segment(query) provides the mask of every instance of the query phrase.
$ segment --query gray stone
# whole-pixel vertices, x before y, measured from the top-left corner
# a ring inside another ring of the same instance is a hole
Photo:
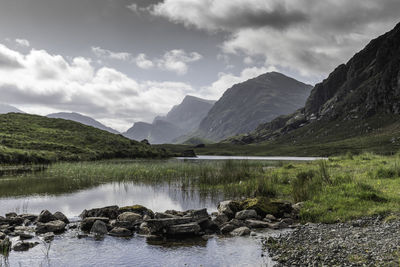
[[[0,232],[0,240],[4,240],[6,238],[6,234],[5,234],[2,232]]]
[[[60,220],[67,224],[69,224],[70,223],[67,217],[61,212],[57,211],[57,212],[53,214],[55,218],[56,216],[57,220]]]
[[[118,216],[118,220],[121,221],[125,221],[129,222],[133,224],[136,223],[140,223],[142,220],[142,216],[139,214],[138,214],[131,212],[124,212]]]
[[[56,233],[60,233],[64,231],[65,231],[66,224],[62,221],[58,220],[54,221],[53,221],[46,223],[42,223],[38,222],[37,225],[36,229],[36,233],[40,234],[45,233],[51,232]]]
[[[169,226],[167,232],[169,235],[197,235],[200,231],[201,229],[198,223],[197,222],[193,222],[191,223],[176,225]]]
[[[53,241],[55,236],[53,232],[50,232],[46,233],[42,235],[41,234],[41,238],[46,242],[50,242]]]
[[[246,225],[251,228],[272,228],[273,224],[267,222],[256,220],[249,219],[245,221]]]
[[[272,221],[276,221],[277,220],[275,216],[271,214],[267,214],[265,217],[265,219]]]
[[[230,234],[234,236],[245,236],[250,235],[250,231],[251,232],[249,228],[244,226],[245,227],[240,227],[233,230]]]
[[[94,234],[103,235],[107,234],[108,231],[107,228],[106,224],[102,221],[100,220],[96,220],[93,224],[91,228],[90,232]]]
[[[225,214],[217,214],[219,215],[215,216],[216,217],[211,220],[216,223],[216,224],[220,226],[229,221],[228,215],[227,217]]]
[[[47,210],[43,210],[40,214],[37,219],[38,222],[43,223],[47,223],[51,221],[56,221],[57,219],[52,213]]]
[[[174,218],[180,218],[180,216],[173,215],[168,213],[156,212],[154,216],[155,219],[159,219]]]
[[[193,220],[199,223],[200,223],[209,219],[209,215],[207,211],[207,209],[203,208],[205,209],[194,210],[190,210],[186,211],[186,215],[183,217],[189,217],[193,218]]]
[[[244,220],[253,218],[257,218],[258,216],[257,217],[257,212],[254,210],[242,210],[244,211],[240,211],[236,213],[235,218],[240,220]]]
[[[146,221],[149,229],[152,234],[160,233],[164,233],[166,228],[173,225],[185,224],[188,223],[193,222],[193,219],[189,217],[185,218],[183,217],[181,218],[175,218],[157,219],[153,219]]]
[[[104,217],[110,219],[115,219],[118,217],[119,213],[119,207],[117,206],[107,206],[107,207],[91,209],[92,210],[84,210],[80,215],[80,217],[84,219],[88,217]]]
[[[139,234],[146,235],[150,235],[151,233],[151,232],[148,226],[147,222],[144,222],[140,225],[139,230]]]
[[[148,215],[144,215],[143,218],[144,221],[150,220],[152,218]]]
[[[6,218],[18,217],[16,216],[18,216],[17,213],[13,212],[9,212],[11,213],[7,213],[5,214]]]
[[[40,243],[37,242],[19,242],[13,246],[13,250],[16,251],[25,251],[29,250],[29,249],[34,247]]]
[[[125,228],[117,227],[113,228],[109,233],[109,235],[117,237],[128,237],[132,236],[132,232],[129,230]]]
[[[16,234],[19,236],[20,240],[25,240],[32,239],[34,236],[33,235],[22,232],[17,232]]]
[[[109,218],[103,217],[87,217],[81,221],[80,227],[82,231],[84,231],[89,232],[91,229],[95,221],[98,220],[102,221],[107,224],[109,223]]]
[[[240,206],[238,202],[230,200],[228,200],[226,201],[220,202],[218,206],[218,211],[220,214],[224,214],[230,218],[230,219],[234,217],[237,211],[238,212],[240,210]]]

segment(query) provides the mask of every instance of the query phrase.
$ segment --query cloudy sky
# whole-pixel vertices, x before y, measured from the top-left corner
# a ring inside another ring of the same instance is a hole
[[[27,112],[43,115],[60,111],[73,111],[88,115],[123,132],[137,121],[151,122],[155,115],[163,114],[189,94],[216,100],[232,85],[269,71],[278,71],[304,82],[315,84],[327,76],[337,65],[345,62],[372,39],[393,28],[400,20],[400,0],[179,0],[0,0],[0,102],[11,104]]]

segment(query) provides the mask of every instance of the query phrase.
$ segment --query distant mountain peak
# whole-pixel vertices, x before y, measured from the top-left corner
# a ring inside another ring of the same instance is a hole
[[[88,116],[83,115],[79,113],[73,112],[58,112],[60,113],[55,113],[47,115],[46,117],[51,118],[55,118],[69,120],[73,121],[78,122],[85,125],[94,127],[103,130],[107,131],[114,134],[119,134],[119,132],[111,128],[106,126],[98,121]]]
[[[4,103],[0,103],[0,114],[13,113],[25,113],[19,109],[15,107]]]

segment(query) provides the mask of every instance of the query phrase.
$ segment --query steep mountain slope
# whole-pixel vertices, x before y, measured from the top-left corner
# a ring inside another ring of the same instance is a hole
[[[55,118],[69,120],[81,123],[85,125],[94,127],[115,134],[119,134],[119,132],[111,128],[106,126],[94,119],[90,117],[77,113],[71,113],[61,112],[59,113],[55,113],[47,115],[46,117],[51,118]]]
[[[205,117],[216,101],[207,100],[191,96],[186,96],[182,102],[171,109],[166,116],[157,116],[154,120],[152,124],[141,122],[136,123],[123,135],[131,139],[138,140],[148,139],[152,144],[170,143],[179,137],[189,133],[197,129],[201,120]]]
[[[121,158],[160,157],[166,155],[166,152],[156,149],[152,147],[126,138],[120,135],[116,135],[102,130],[84,125],[73,121],[61,119],[53,119],[35,115],[8,113],[10,114],[0,115],[0,163],[46,163],[61,160],[93,160],[98,159]]]
[[[306,103],[305,107],[290,115],[277,118],[271,122],[261,125],[251,134],[230,139],[230,141],[238,143],[253,143],[271,140],[281,143],[303,144],[307,142],[321,143],[341,141],[352,138],[356,138],[369,141],[359,145],[366,149],[371,145],[378,142],[381,146],[397,146],[399,142],[400,84],[400,23],[393,30],[372,41],[360,52],[355,55],[349,62],[338,67],[321,83],[316,85]],[[357,143],[356,139],[352,143]]]
[[[180,128],[185,130],[185,132],[190,132],[195,130],[199,127],[200,123],[206,116],[215,103],[216,101],[202,99],[200,98],[188,95],[184,99],[179,105],[174,106],[168,114],[162,119],[168,122],[178,126]]]
[[[0,104],[0,114],[15,113],[24,113],[23,111],[19,110],[19,109],[7,104],[1,103]]]
[[[199,136],[207,139],[216,140],[220,140],[235,135],[249,132],[255,129],[259,124],[270,121],[280,115],[291,113],[303,106],[311,91],[312,87],[277,72],[271,72],[239,84],[235,85],[226,91],[222,97],[216,103],[205,118],[201,122],[199,128]]]

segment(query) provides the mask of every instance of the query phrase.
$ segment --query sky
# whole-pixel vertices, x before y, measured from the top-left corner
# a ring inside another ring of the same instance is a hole
[[[320,82],[338,65],[346,62],[373,39],[392,29],[400,20],[400,0],[169,0],[0,0],[0,102],[15,106],[29,113],[44,115],[56,112],[78,112],[92,117],[120,131],[125,131],[137,121],[151,122],[155,116],[165,114],[175,105],[180,103],[187,94],[217,100],[230,86],[270,71],[278,71],[306,83],[313,84]]]

